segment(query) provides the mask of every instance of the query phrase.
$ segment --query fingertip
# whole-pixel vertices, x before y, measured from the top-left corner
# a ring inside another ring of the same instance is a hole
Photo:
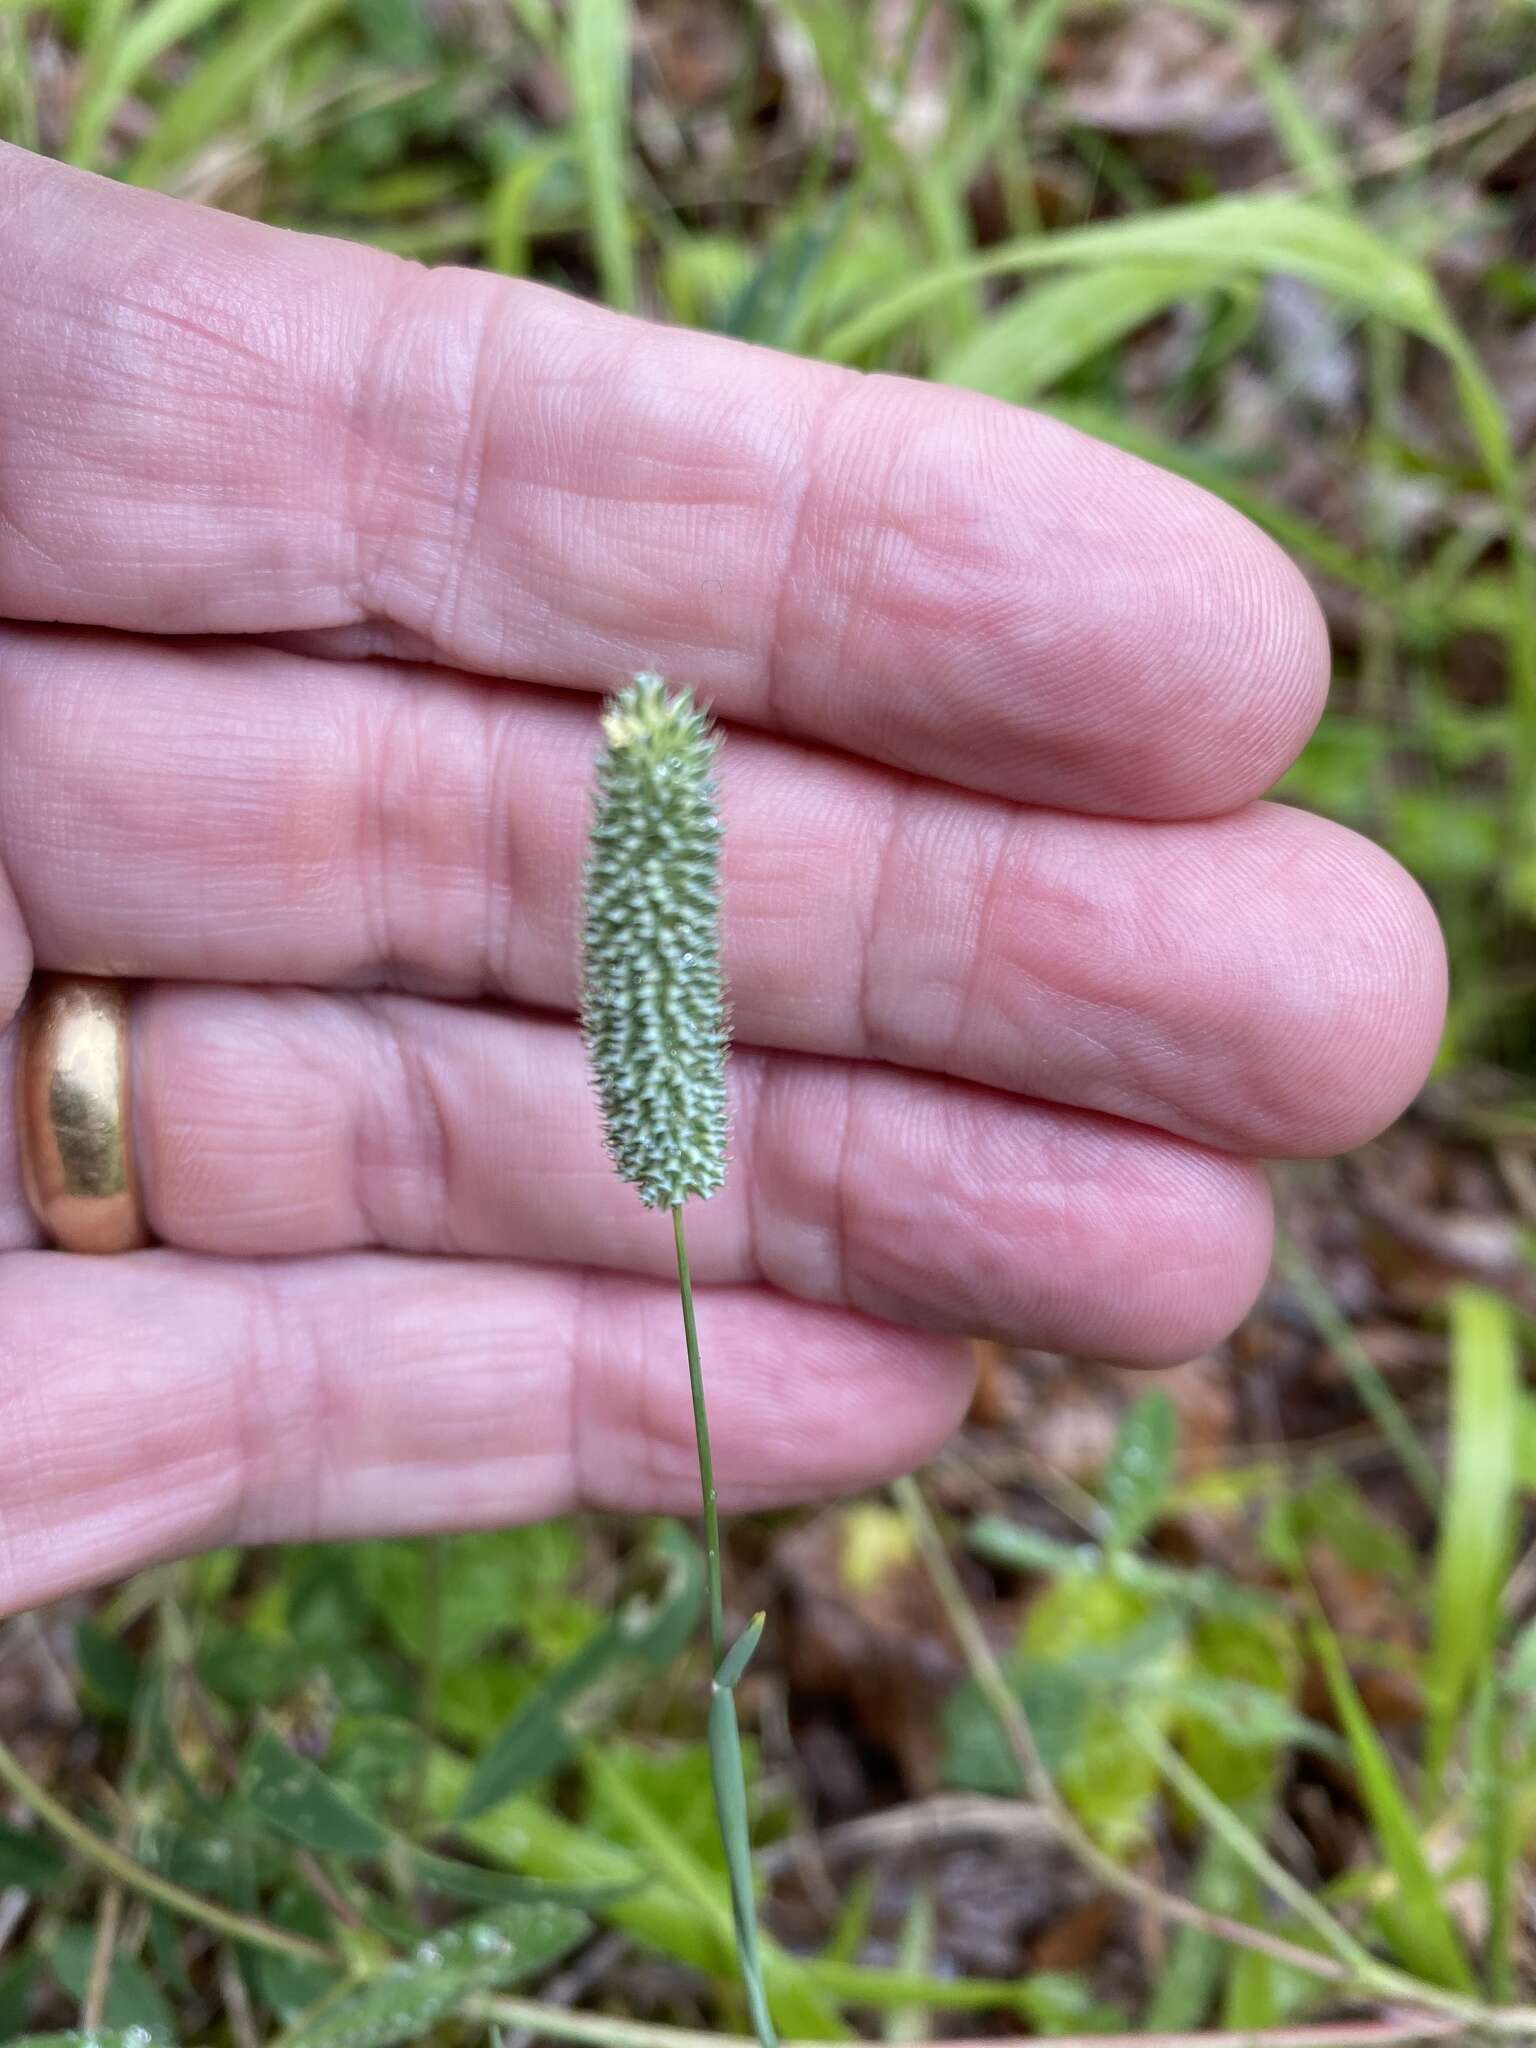
[[[1121,1335],[1094,1353],[1112,1364],[1161,1369],[1196,1358],[1228,1339],[1251,1311],[1265,1283],[1273,1251],[1274,1217],[1271,1189],[1263,1169],[1251,1161],[1189,1148],[1182,1175],[1178,1211],[1170,1218],[1148,1217],[1147,1228],[1158,1232],[1164,1251],[1158,1261],[1129,1277],[1117,1307]]]
[[[1313,1157],[1348,1151],[1374,1138],[1408,1108],[1431,1071],[1443,1033],[1448,997],[1448,964],[1444,936],[1435,910],[1423,888],[1396,859],[1362,834],[1307,813],[1292,810],[1294,837],[1308,846],[1309,857],[1299,856],[1288,887],[1294,969],[1272,1030],[1273,1056],[1264,1086],[1273,1107],[1271,1156]]]

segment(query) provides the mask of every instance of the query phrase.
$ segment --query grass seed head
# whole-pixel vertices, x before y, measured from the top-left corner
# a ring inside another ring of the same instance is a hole
[[[600,760],[585,877],[582,1007],[583,1029],[601,1107],[607,1148],[619,1173],[650,1207],[668,1207],[718,1190],[725,1171],[727,1019],[719,940],[719,822],[713,776],[717,741],[709,720],[686,691],[670,692],[659,676],[641,673],[608,702],[602,720],[606,746]]]

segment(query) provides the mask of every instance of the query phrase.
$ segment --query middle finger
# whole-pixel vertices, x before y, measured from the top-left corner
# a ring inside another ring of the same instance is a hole
[[[1422,1079],[1438,1035],[1442,950],[1431,913],[1409,879],[1366,841],[1304,813],[1269,805],[1198,823],[1146,824],[1024,808],[754,733],[735,732],[721,758],[726,841],[726,948],[737,1036],[761,1047],[888,1061],[1135,1120],[1221,1147],[1272,1154],[1339,1150],[1388,1121]],[[575,997],[579,884],[597,729],[590,708],[561,695],[394,664],[333,663],[240,643],[157,644],[72,632],[0,627],[0,849],[42,966],[136,976],[408,987],[569,1009]]]

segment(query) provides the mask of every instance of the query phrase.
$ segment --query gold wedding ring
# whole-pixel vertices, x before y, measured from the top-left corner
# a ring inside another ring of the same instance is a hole
[[[17,1101],[23,1181],[29,1203],[42,1228],[60,1250],[100,1255],[128,1251],[148,1242],[131,1155],[129,1001],[121,983],[92,977],[42,974],[35,979],[21,1025],[17,1072]]]

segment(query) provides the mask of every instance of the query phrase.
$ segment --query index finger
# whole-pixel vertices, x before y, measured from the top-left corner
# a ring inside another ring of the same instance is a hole
[[[656,666],[695,686],[728,716],[994,793],[1058,806],[1158,818],[1224,812],[1264,789],[1297,753],[1320,710],[1327,666],[1321,618],[1299,574],[1258,530],[1203,491],[1050,420],[975,395],[830,368],[720,338],[647,326],[535,286],[457,270],[426,272],[376,251],[275,230],[122,187],[0,146],[0,210],[10,287],[0,310],[0,614],[148,631],[273,634],[366,624],[460,667],[556,685],[606,690],[634,667]]]

